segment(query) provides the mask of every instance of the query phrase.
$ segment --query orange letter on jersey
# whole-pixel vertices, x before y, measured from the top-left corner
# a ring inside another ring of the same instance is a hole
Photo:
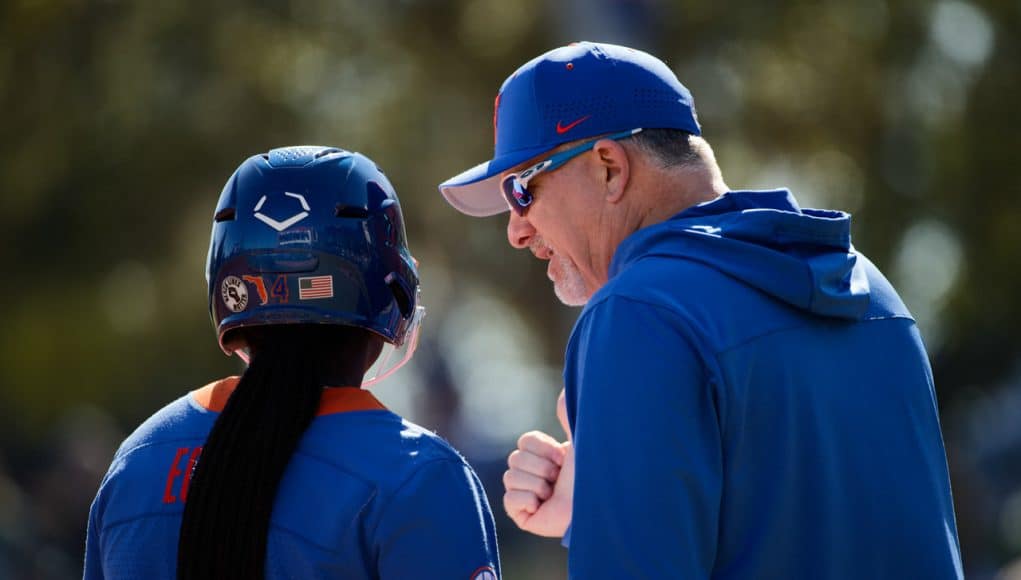
[[[171,493],[174,482],[178,476],[182,474],[181,470],[178,468],[178,464],[183,455],[188,451],[188,448],[178,448],[169,470],[164,494],[163,499],[163,503],[172,503],[176,501],[176,497]]]

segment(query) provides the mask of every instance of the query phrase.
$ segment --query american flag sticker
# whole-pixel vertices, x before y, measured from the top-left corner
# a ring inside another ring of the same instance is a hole
[[[334,296],[332,275],[324,275],[326,276],[304,277],[299,277],[299,299],[303,300],[312,299],[332,298]]]

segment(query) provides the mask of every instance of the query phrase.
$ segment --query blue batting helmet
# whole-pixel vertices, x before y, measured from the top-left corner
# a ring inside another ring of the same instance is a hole
[[[365,156],[335,148],[303,146],[275,149],[246,159],[225,184],[215,211],[206,269],[209,306],[221,347],[228,355],[242,346],[231,331],[250,326],[284,324],[333,324],[360,327],[381,335],[389,344],[402,345],[418,305],[419,277],[414,259],[408,250],[402,214],[396,193],[384,174]]]

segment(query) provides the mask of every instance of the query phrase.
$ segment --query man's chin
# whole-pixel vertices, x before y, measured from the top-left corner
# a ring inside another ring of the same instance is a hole
[[[576,288],[565,288],[560,284],[554,282],[554,291],[557,298],[565,305],[575,307],[582,307],[588,302],[590,295],[585,291],[580,291]]]
[[[592,294],[576,266],[568,259],[559,255],[554,255],[547,266],[547,276],[553,283],[556,296],[563,304],[570,306],[584,306]]]

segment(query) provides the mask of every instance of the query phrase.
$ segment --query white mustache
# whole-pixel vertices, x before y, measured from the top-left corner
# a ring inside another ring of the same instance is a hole
[[[537,258],[542,250],[544,254],[548,254],[551,256],[555,253],[552,248],[545,243],[542,239],[536,236],[530,240],[528,248]]]

